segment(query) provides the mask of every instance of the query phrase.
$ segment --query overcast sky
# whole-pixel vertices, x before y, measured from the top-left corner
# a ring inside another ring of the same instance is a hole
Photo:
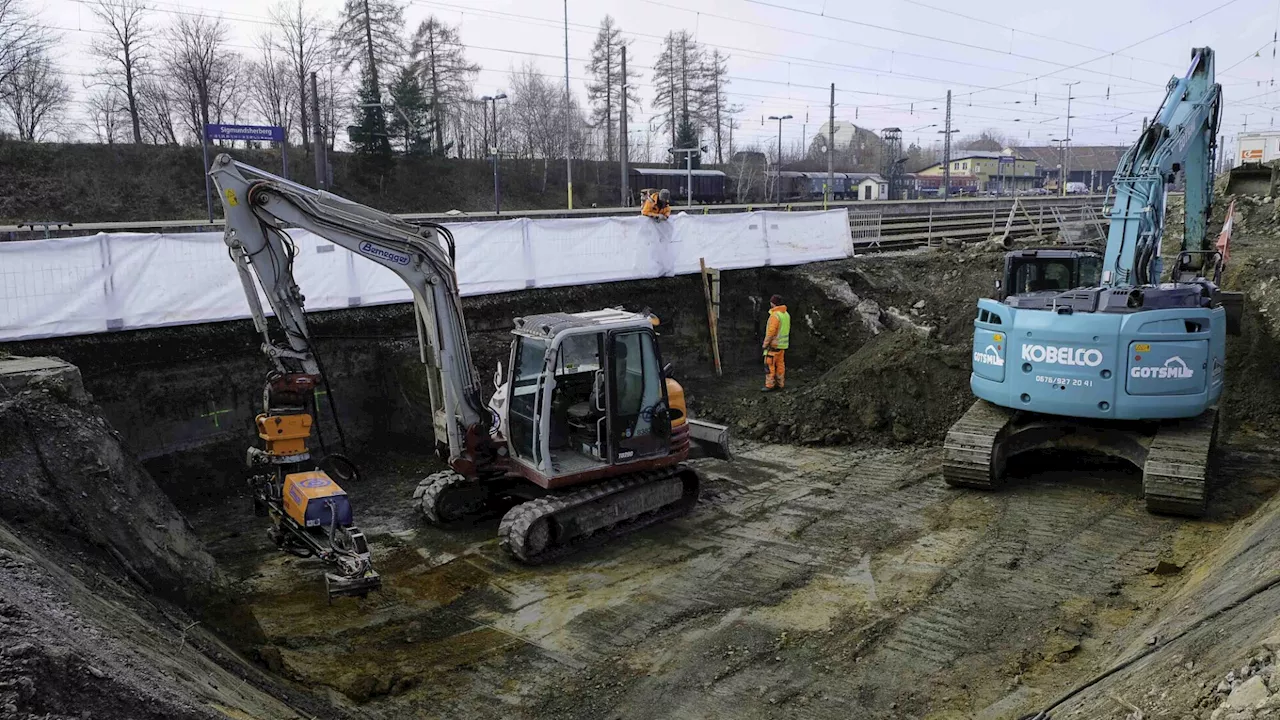
[[[1074,144],[1127,144],[1160,103],[1169,77],[1186,72],[1191,47],[1208,45],[1217,52],[1217,75],[1226,99],[1221,133],[1274,128],[1277,103],[1274,33],[1280,25],[1280,0],[1078,0],[1071,2],[896,0],[861,2],[821,0],[568,0],[570,86],[584,97],[585,61],[601,18],[610,13],[633,42],[628,63],[639,68],[644,112],[634,120],[648,122],[653,92],[651,67],[663,35],[672,30],[689,30],[701,44],[730,54],[731,99],[744,107],[734,146],[776,142],[777,125],[762,116],[791,114],[782,131],[787,145],[814,131],[827,117],[828,83],[836,83],[836,117],[876,131],[889,126],[902,127],[905,141],[927,144],[940,136],[946,90],[953,92],[953,126],[964,135],[992,127],[1024,144],[1043,144],[1066,133],[1068,83],[1072,83],[1071,133]],[[483,66],[475,88],[478,95],[506,89],[509,69],[526,61],[564,82],[564,0],[409,0],[406,33],[431,14],[459,27],[470,59]],[[168,23],[175,13],[204,12],[224,17],[232,28],[234,49],[251,56],[255,36],[270,29],[267,0],[152,0],[159,23]],[[76,86],[96,65],[84,49],[99,26],[83,0],[32,0],[66,39],[58,58]],[[336,18],[341,0],[307,0],[327,18]]]

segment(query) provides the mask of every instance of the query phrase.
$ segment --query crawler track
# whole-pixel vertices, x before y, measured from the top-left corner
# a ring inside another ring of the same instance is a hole
[[[978,399],[949,430],[944,442],[943,477],[948,486],[993,489],[997,487],[1004,471],[1004,457],[1000,452],[999,443],[1014,412]]]
[[[1144,469],[1143,488],[1147,509],[1153,512],[1199,517],[1205,514],[1207,507],[1207,491],[1206,470],[1217,431],[1218,411],[1215,406],[1198,417],[1163,425],[1151,443]]]
[[[518,505],[503,517],[499,530],[501,546],[514,557],[528,564],[542,564],[559,558],[584,547],[596,545],[654,524],[686,514],[697,504],[700,482],[697,474],[688,466],[679,466],[610,480],[583,489],[545,497]]]

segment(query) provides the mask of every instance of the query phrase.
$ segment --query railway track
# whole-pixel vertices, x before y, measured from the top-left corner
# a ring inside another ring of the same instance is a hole
[[[994,235],[1003,235],[1007,227],[1009,236],[1014,239],[1056,232],[1064,226],[1095,226],[1105,232],[1106,222],[1100,215],[1101,203],[1087,206],[1075,205],[1063,208],[1041,206],[1030,208],[1027,213],[1016,212],[1010,221],[1008,209],[944,212],[931,211],[926,214],[870,217],[865,213],[851,211],[850,218],[855,248],[859,253],[908,249],[951,241],[962,243],[983,241]]]

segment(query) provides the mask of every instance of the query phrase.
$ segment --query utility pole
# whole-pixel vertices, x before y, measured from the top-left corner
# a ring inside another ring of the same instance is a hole
[[[951,152],[951,137],[952,131],[951,124],[952,120],[951,107],[951,91],[948,89],[946,98],[944,140],[943,194],[944,201],[949,198],[951,176],[950,172]]]
[[[496,101],[507,98],[504,92],[491,96],[482,96],[481,103],[492,104],[492,115],[493,143],[488,149],[491,155],[493,167],[495,214],[500,214],[499,163],[500,156],[499,145],[499,136],[496,113]],[[487,106],[482,106],[482,116],[488,110]]]
[[[777,159],[775,173],[775,201],[780,203],[781,185],[782,137],[782,121],[788,119],[792,119],[793,116],[788,114],[781,116],[769,116],[768,120],[778,120]]]
[[[1072,89],[1074,85],[1079,84],[1079,81],[1069,83],[1065,83],[1068,88],[1068,95],[1066,125],[1066,132],[1063,157],[1064,173],[1063,171],[1064,178],[1061,184],[1060,192],[1061,196],[1066,196],[1066,188],[1070,175],[1070,148],[1069,144],[1071,136],[1070,129],[1072,93]]]
[[[621,49],[621,79],[622,77],[619,141],[621,204],[624,208],[630,205],[630,194],[628,186],[628,157],[627,96],[628,84],[627,80],[626,59],[627,48],[624,42]]]
[[[565,149],[567,192],[567,208],[573,210],[572,174],[570,140],[572,135],[570,126],[571,116],[570,102],[571,98],[569,70],[568,10],[567,5],[568,0],[564,0],[564,27],[565,49],[565,114]]]
[[[826,194],[828,201],[834,193],[834,155],[835,151],[834,136],[834,127],[835,85],[831,82],[830,89],[828,134],[828,148],[827,153],[828,163],[828,174]]]
[[[313,71],[310,76],[311,92],[311,106],[315,173],[315,181],[317,189],[327,189],[326,177],[325,152],[324,136],[320,120],[317,73]]]

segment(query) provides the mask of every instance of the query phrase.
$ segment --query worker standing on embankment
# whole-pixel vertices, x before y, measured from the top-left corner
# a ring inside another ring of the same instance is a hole
[[[659,219],[667,219],[670,215],[669,190],[665,188],[649,195],[646,199],[642,207],[642,215]]]
[[[780,295],[771,295],[769,317],[763,347],[767,373],[763,391],[768,392],[785,387],[785,351],[789,346],[790,316]]]

